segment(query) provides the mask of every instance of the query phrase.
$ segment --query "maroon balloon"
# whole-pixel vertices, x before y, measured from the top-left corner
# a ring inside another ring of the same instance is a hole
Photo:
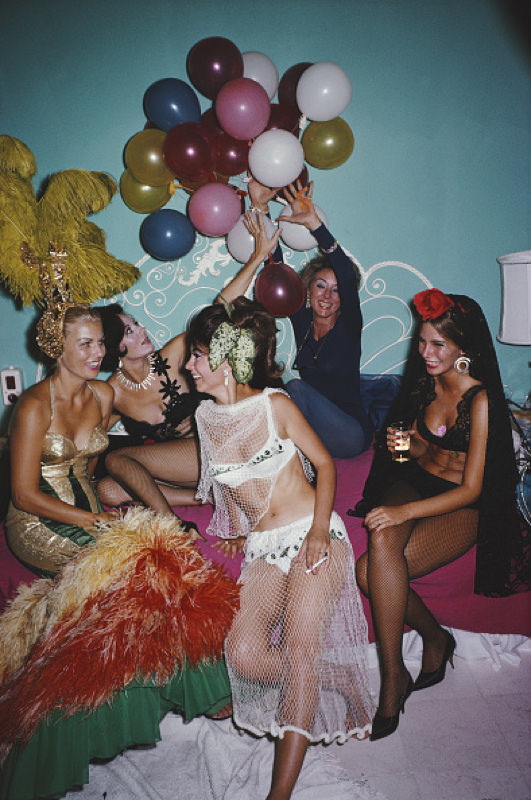
[[[298,138],[300,133],[299,126],[299,120],[300,116],[294,108],[281,104],[275,103],[271,103],[270,110],[271,108],[270,118],[266,130],[272,130],[279,129],[288,131]]]
[[[303,169],[297,179],[292,183],[296,187],[299,181],[302,187],[307,186],[309,182],[309,176],[307,167],[303,165]],[[283,192],[284,186],[277,191],[277,192],[274,198],[276,200],[285,201],[286,199]]]
[[[192,195],[198,188],[209,183],[214,182],[227,184],[229,180],[229,176],[225,176],[214,171],[210,176],[197,181],[193,181],[179,178],[180,188],[183,188],[188,194]],[[245,207],[242,212],[243,214],[245,211]]]
[[[313,64],[311,62],[299,62],[288,69],[281,78],[278,88],[278,95],[279,103],[294,109],[300,116],[301,112],[297,103],[296,96],[297,85],[301,76],[306,69]]]
[[[305,299],[305,288],[298,274],[290,267],[283,263],[272,262],[265,265],[259,274],[255,284],[255,297],[274,317],[285,317],[296,313],[302,305]]]
[[[200,123],[192,122],[186,122],[178,125],[169,131],[164,141],[163,150],[164,158],[169,168],[180,178],[192,181],[198,181],[209,177],[214,168],[214,156],[213,141],[202,131]]]
[[[197,42],[188,53],[187,62],[187,69],[191,82],[202,94],[211,99],[215,98],[219,90],[226,82],[243,76],[244,66],[242,54],[233,42],[223,37],[208,37]]]
[[[201,115],[201,125],[202,129],[214,138],[225,134],[217,119],[214,108],[209,108]]]
[[[215,154],[214,159],[215,169],[224,175],[232,176],[247,171],[248,165],[249,142],[244,140],[239,140],[234,138],[228,134],[225,133],[214,140],[214,148]]]

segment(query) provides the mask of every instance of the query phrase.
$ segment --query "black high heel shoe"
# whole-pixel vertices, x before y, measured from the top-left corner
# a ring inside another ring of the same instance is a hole
[[[370,735],[370,741],[374,741],[381,739],[394,733],[398,726],[400,712],[404,713],[405,703],[413,690],[414,684],[410,674],[408,683],[404,692],[399,699],[398,711],[394,716],[388,717],[383,716],[377,711],[373,720],[372,727],[372,731]]]
[[[444,679],[447,665],[448,662],[454,669],[453,659],[456,643],[455,638],[447,631],[448,637],[441,664],[436,670],[429,672],[420,672],[414,684],[413,689],[415,691],[431,687],[439,683]]]

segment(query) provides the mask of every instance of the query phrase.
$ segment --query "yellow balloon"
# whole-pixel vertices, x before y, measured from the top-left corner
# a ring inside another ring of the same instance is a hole
[[[167,203],[171,196],[170,186],[167,184],[163,186],[152,186],[139,182],[127,169],[122,175],[120,181],[120,192],[123,200],[133,211],[144,214],[149,214],[161,208]]]
[[[163,146],[167,133],[158,129],[145,129],[132,137],[125,147],[124,156],[125,163],[130,172],[140,183],[152,186],[161,186],[169,183],[176,177],[166,164],[163,155]]]
[[[338,117],[331,120],[322,122],[312,121],[304,132],[301,142],[303,147],[305,159],[310,165],[322,169],[329,169],[339,166],[349,158],[354,148],[354,138],[351,128],[342,118]]]

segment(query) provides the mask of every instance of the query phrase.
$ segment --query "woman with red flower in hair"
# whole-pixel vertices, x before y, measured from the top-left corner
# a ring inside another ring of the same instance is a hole
[[[450,632],[441,627],[408,583],[460,557],[477,542],[475,592],[491,596],[503,596],[523,589],[520,576],[526,539],[515,501],[517,475],[508,410],[490,333],[483,313],[476,302],[465,296],[447,295],[437,289],[428,289],[414,296],[414,305],[421,318],[405,371],[402,389],[389,413],[388,420],[404,419],[410,429],[410,460],[403,464],[392,460],[397,434],[388,426],[378,447],[362,499],[354,512],[363,517],[368,533],[368,550],[357,562],[357,578],[361,589],[370,599],[379,652],[382,678],[378,710],[373,722],[371,740],[382,738],[396,731],[400,712],[411,692],[432,686],[444,679],[447,662],[452,663],[456,643]],[[423,642],[422,669],[414,683],[402,660],[402,639],[404,624],[419,632]]]

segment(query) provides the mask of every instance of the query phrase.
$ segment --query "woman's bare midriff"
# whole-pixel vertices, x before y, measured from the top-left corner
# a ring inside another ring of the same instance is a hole
[[[427,451],[418,459],[418,465],[426,471],[443,479],[459,485],[463,482],[463,476],[467,453],[445,450],[434,445],[430,444]]]
[[[299,456],[296,453],[278,475],[272,495],[269,507],[254,529],[261,531],[268,530],[283,526],[314,513],[315,491],[305,477]]]

